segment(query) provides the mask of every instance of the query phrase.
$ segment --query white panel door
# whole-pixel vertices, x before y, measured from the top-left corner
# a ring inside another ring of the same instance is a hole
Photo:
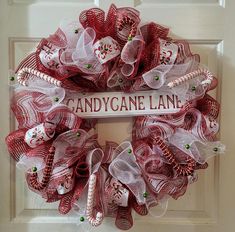
[[[120,0],[113,1],[118,6],[130,6],[135,7],[139,10],[144,21],[154,21],[170,28],[173,38],[183,38],[189,40],[194,52],[201,54],[201,61],[218,77],[220,84],[214,93],[221,104],[221,113],[220,117],[221,129],[220,138],[227,146],[226,156],[222,156],[211,160],[208,169],[204,172],[200,172],[198,182],[190,187],[186,195],[176,201],[169,201],[169,208],[165,216],[157,219],[149,217],[135,217],[135,225],[131,231],[166,232],[230,232],[234,231],[235,203],[234,199],[235,193],[235,185],[233,184],[235,173],[234,169],[235,157],[232,153],[235,149],[235,122],[234,118],[235,112],[235,79],[233,75],[235,71],[235,50],[234,41],[235,29],[234,25],[235,19],[235,1],[230,0]],[[100,7],[107,10],[112,1],[106,0],[0,0],[0,97],[1,101],[0,114],[0,154],[0,232],[17,232],[59,231],[68,232],[77,230],[75,225],[76,219],[72,216],[60,216],[56,210],[57,204],[47,205],[33,193],[27,190],[23,174],[15,169],[15,164],[9,157],[3,138],[15,127],[14,120],[9,111],[9,90],[8,86],[9,76],[8,69],[14,69],[27,54],[34,49],[40,38],[45,37],[54,32],[62,18],[76,18],[82,10],[92,7]],[[100,119],[97,128],[99,135],[99,140],[102,144],[107,139],[120,142],[130,136],[131,120],[126,118],[118,119]],[[97,231],[117,231],[110,220],[106,221]]]

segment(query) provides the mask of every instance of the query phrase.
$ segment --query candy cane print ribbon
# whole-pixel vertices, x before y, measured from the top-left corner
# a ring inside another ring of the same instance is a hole
[[[128,206],[128,202],[129,196],[130,194],[128,189],[124,187],[123,186],[119,181],[114,178],[111,177],[107,179],[105,183],[105,191],[107,195],[107,202],[110,206],[110,204],[115,204],[119,206],[126,207]]]
[[[30,147],[34,148],[39,145],[49,140],[54,137],[56,127],[63,124],[69,127],[70,128],[74,128],[79,127],[81,122],[79,118],[72,113],[67,107],[61,105],[54,108],[49,112],[46,118],[45,123],[42,123],[26,131],[24,140]],[[67,116],[66,120],[64,120],[64,116]]]
[[[178,46],[175,44],[169,41],[164,40],[159,38],[160,48],[160,64],[167,65],[173,65],[177,57],[178,51]]]
[[[46,130],[45,125],[45,123],[42,123],[37,126],[28,130],[25,134],[25,141],[30,147],[34,148],[39,145],[49,140],[54,137],[55,131],[55,127],[52,123],[51,127],[52,126],[50,130]]]
[[[103,64],[111,60],[116,57],[120,54],[120,50],[119,45],[112,37],[108,36],[97,41],[93,46],[94,52],[96,56],[100,62],[102,64]]]
[[[48,43],[43,45],[39,54],[39,58],[44,66],[49,69],[59,69],[57,68],[62,65],[61,64],[59,57],[60,57],[61,48],[57,47],[54,45],[48,42]]]

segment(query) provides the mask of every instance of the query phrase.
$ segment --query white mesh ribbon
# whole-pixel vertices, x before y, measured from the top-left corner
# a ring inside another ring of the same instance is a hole
[[[45,114],[49,112],[52,108],[56,106],[64,100],[65,94],[65,89],[58,87],[47,82],[39,79],[35,79],[33,75],[32,75],[28,82],[28,87],[22,86],[17,86],[15,89],[15,95],[12,99],[11,103],[14,108],[19,111],[20,121],[19,120],[20,127],[31,128],[40,123]]]
[[[28,81],[27,87],[22,87],[16,88],[20,90],[25,90],[39,92],[45,94],[45,95],[48,99],[48,101],[50,100],[52,105],[58,104],[62,102],[65,96],[65,89],[61,87],[58,87],[53,84],[51,84],[44,80],[37,78],[33,78],[36,76],[31,75],[31,77]],[[38,108],[35,109],[42,111],[42,109]],[[48,108],[47,108],[43,111],[48,111]],[[57,99],[56,101],[54,100]]]
[[[162,87],[166,80],[166,72],[173,66],[165,65],[160,65],[143,74],[143,78],[146,84],[153,89],[160,89],[158,88]]]
[[[67,48],[61,55],[61,60],[63,64],[68,65],[74,65],[78,67],[82,72],[89,74],[98,74],[102,73],[103,69],[102,65],[101,64],[94,53],[93,45],[96,35],[95,36],[95,31],[91,28],[85,28],[87,29],[83,29],[79,30],[78,35],[78,40],[75,48]]]
[[[191,71],[191,68],[195,65],[193,60],[190,60],[189,62],[182,64],[171,65],[161,64],[155,67],[149,71],[143,74],[142,76],[145,82],[150,88],[155,89],[159,89],[163,87],[167,90],[169,91],[169,88],[166,86],[168,82],[187,73]],[[174,92],[172,89],[171,92],[180,94],[181,98],[183,93],[185,96],[189,86],[181,85],[183,86],[179,86],[175,87]],[[189,84],[187,83],[186,83],[184,84]]]
[[[177,95],[180,95],[182,99],[191,100],[200,97],[204,95],[206,90],[205,86],[202,86],[201,83],[204,78],[202,75],[194,79],[189,80],[180,85],[178,85],[171,89],[167,88],[167,84],[172,81],[191,72],[199,67],[199,63],[194,58],[190,57],[185,59],[183,64],[179,64],[175,63],[178,52],[178,46],[175,44],[168,41],[162,40],[164,39],[159,39],[160,45],[160,64],[155,67],[142,75],[144,81],[150,88],[155,89],[163,89]]]
[[[82,150],[86,141],[89,137],[89,134],[85,131],[81,129],[77,129],[79,130],[72,130],[65,132],[61,134],[54,140],[53,145],[56,149],[55,151],[54,162],[60,161],[63,160],[63,163],[67,164],[68,166],[74,161],[80,158],[79,154]]]
[[[114,68],[112,72],[110,74],[107,81],[107,85],[110,89],[111,88],[118,86],[122,86],[124,84],[125,78],[123,74],[122,74],[120,69],[118,68]]]
[[[203,75],[201,75],[196,78],[195,78],[188,80],[180,85],[175,86],[172,88],[171,89],[172,93],[177,94],[175,95],[180,95],[182,99],[189,100],[191,100],[199,98],[204,96],[207,90],[207,86],[201,84],[205,78]],[[188,71],[184,73],[183,73],[180,75],[178,75],[178,78],[188,73]],[[167,84],[171,80],[178,79],[176,78],[172,79],[171,77],[169,80],[168,78]],[[179,66],[178,64],[177,66]]]
[[[45,166],[45,163],[43,158],[39,156],[33,157],[28,156],[26,155],[22,155],[19,160],[16,164],[16,167],[19,169],[24,171],[25,172],[30,172],[30,171],[32,167],[36,167],[38,171],[42,170]]]
[[[202,114],[199,110],[195,109],[192,109],[189,111],[194,118],[195,123],[189,132],[191,132],[191,134],[199,138],[204,141],[206,141],[209,139],[207,138],[213,137],[215,136],[219,129],[219,125],[215,120],[211,120],[208,116]],[[184,115],[187,116],[187,113]]]
[[[102,160],[104,156],[103,150],[99,148],[96,148],[94,149],[87,154],[86,161],[88,163],[89,167],[90,175],[97,173],[97,172],[99,169],[102,162]]]
[[[128,81],[124,75],[123,75],[121,71],[121,67],[119,67],[120,58],[119,60],[118,58],[114,65],[112,69],[109,74],[107,81],[107,85],[109,88],[118,87],[116,86],[122,87],[128,83]]]
[[[206,160],[213,156],[218,154],[220,153],[224,153],[225,149],[225,146],[218,141],[213,142],[209,142],[203,141],[189,132],[181,128],[177,128],[176,131],[174,135],[169,138],[168,138],[170,143],[181,150],[185,153],[192,157],[197,162],[202,164],[206,162]]]
[[[39,172],[44,169],[45,165],[44,157],[48,154],[48,146],[41,144],[32,150],[26,153],[21,155],[18,162],[17,161],[16,167],[21,170],[23,170],[25,173],[28,172],[30,173],[34,171],[32,171],[32,167],[37,168],[35,169]]]
[[[118,146],[114,152],[114,156],[116,156],[116,157],[111,163],[109,167],[109,171],[112,176],[123,184],[125,184],[134,195],[139,204],[143,204],[145,203],[145,199],[143,195],[143,194],[146,190],[146,187],[145,182],[142,176],[141,175],[141,171],[136,161],[135,157],[133,153],[133,149],[131,143],[127,141],[124,142]]]
[[[142,36],[138,35],[131,39],[133,40],[127,42],[123,48],[122,52],[121,53],[121,58],[124,63],[121,69],[122,74],[127,77],[128,77],[135,73],[136,69],[137,69],[141,54],[143,50],[144,46],[144,41]]]
[[[142,75],[145,82],[149,87],[153,89],[157,89],[161,88],[165,84],[168,79],[171,79],[175,77],[183,75],[188,69],[190,65],[190,63],[185,63],[187,64],[175,65],[167,65],[161,64],[155,67]]]
[[[59,27],[63,32],[66,37],[67,43],[67,48],[74,48],[76,47],[79,36],[79,31],[83,30],[80,28],[81,26],[79,22],[80,21],[72,21],[68,19],[63,19],[65,20],[62,20]]]

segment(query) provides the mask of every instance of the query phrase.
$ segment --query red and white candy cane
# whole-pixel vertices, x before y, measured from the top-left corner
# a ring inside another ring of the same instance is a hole
[[[160,148],[163,154],[168,161],[173,167],[173,168],[177,173],[179,175],[187,176],[192,174],[194,171],[196,165],[196,161],[192,158],[188,156],[186,159],[186,164],[184,165],[179,164],[177,160],[175,159],[173,154],[170,151],[167,146],[161,138],[162,137],[155,137],[154,140],[155,144]]]
[[[130,39],[136,35],[137,30],[137,26],[133,19],[132,19],[128,16],[123,16],[122,18],[117,20],[117,27],[119,31],[123,30],[125,26],[126,25],[130,26],[130,30],[129,34],[128,39]]]
[[[96,178],[97,178],[95,174],[92,174],[89,179],[88,190],[87,206],[86,211],[86,215],[87,219],[92,226],[96,226],[100,225],[103,219],[103,214],[100,212],[97,213],[95,218],[94,216],[93,218],[93,207],[95,191],[96,183]]]
[[[175,80],[168,83],[168,87],[171,88],[178,86],[189,80],[190,80],[198,76],[203,75],[207,78],[205,80],[200,83],[203,85],[210,85],[213,79],[213,76],[211,72],[205,69],[200,69],[200,68],[196,70],[185,75],[180,77]]]
[[[42,191],[40,190],[42,190],[46,187],[49,182],[51,176],[53,165],[54,158],[55,152],[55,147],[51,146],[53,147],[50,147],[48,156],[46,158],[46,167],[44,168],[43,175],[41,182],[39,180],[37,172],[30,174],[29,183],[30,181],[30,186],[36,190]]]
[[[17,74],[17,79],[20,84],[24,86],[27,86],[27,81],[29,77],[27,74],[31,74],[34,75],[39,78],[48,82],[49,83],[53,84],[59,87],[61,87],[61,81],[58,80],[48,75],[34,69],[26,67],[23,67]]]

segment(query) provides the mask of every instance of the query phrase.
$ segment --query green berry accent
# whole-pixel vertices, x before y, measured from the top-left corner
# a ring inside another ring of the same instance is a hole
[[[155,80],[157,81],[161,78],[159,76],[155,76]]]
[[[32,167],[32,171],[35,172],[37,172],[37,167]]]
[[[128,149],[128,153],[131,154],[132,152],[132,150],[130,149]]]
[[[15,79],[14,75],[13,77],[12,75],[10,78],[10,81],[14,81]]]
[[[193,85],[191,88],[192,91],[195,91],[196,89],[195,85],[194,87]]]
[[[77,137],[80,137],[81,133],[80,135],[80,132],[78,132],[76,133]]]
[[[218,147],[214,147],[213,150],[214,152],[218,152],[219,148],[218,150]]]
[[[132,41],[132,37],[130,35],[128,38],[128,41]]]
[[[85,68],[86,67],[88,69],[89,69],[93,66],[90,64],[86,64]]]
[[[80,221],[83,222],[85,221],[85,218],[84,217],[80,217]]]
[[[186,149],[189,149],[190,147],[189,143],[188,145],[187,143],[185,146]]]
[[[80,31],[77,29],[73,32],[76,34]]]
[[[59,100],[58,96],[57,98],[56,96],[54,99],[55,102],[58,102]]]
[[[148,194],[147,192],[144,192],[143,195],[144,198],[147,198]]]

